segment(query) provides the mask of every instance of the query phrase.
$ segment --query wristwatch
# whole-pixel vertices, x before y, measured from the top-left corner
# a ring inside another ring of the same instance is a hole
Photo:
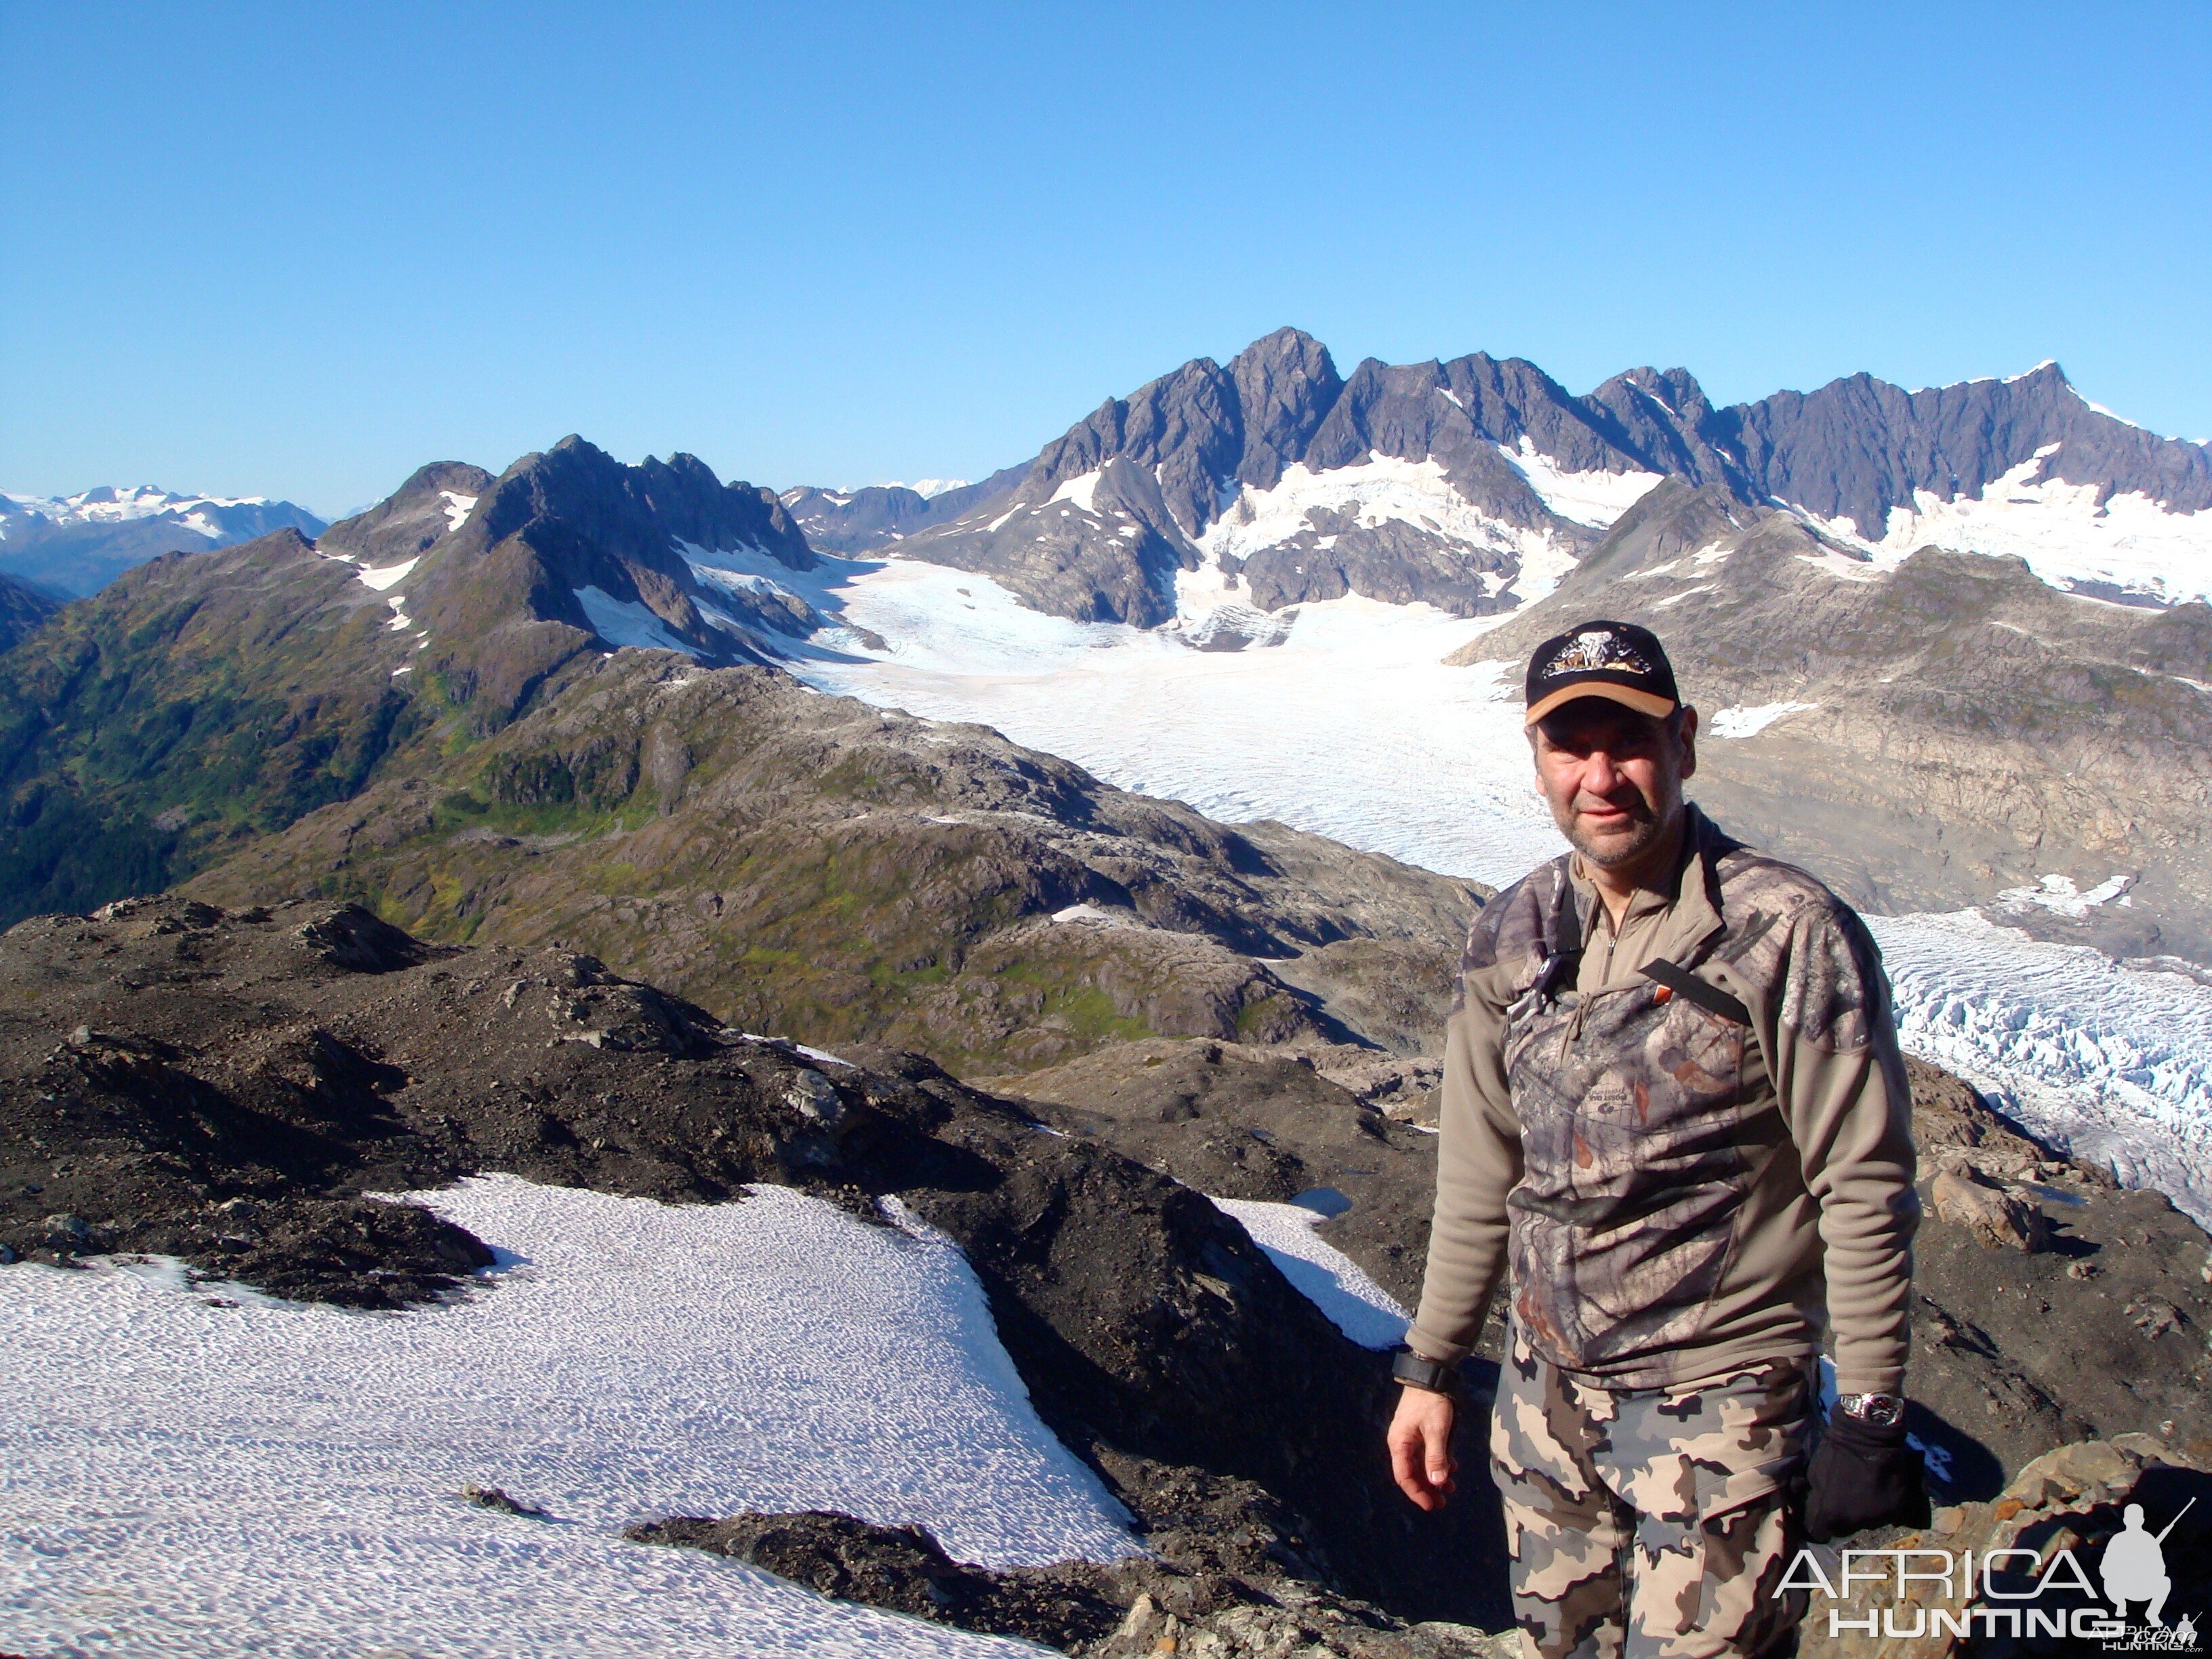
[[[1446,1395],[1457,1393],[1456,1366],[1425,1357],[1401,1345],[1395,1352],[1391,1372],[1393,1380],[1401,1384]]]
[[[1839,1395],[1838,1401],[1838,1408],[1845,1414],[1872,1427],[1883,1428],[1893,1427],[1902,1420],[1905,1401],[1900,1397],[1893,1395],[1869,1393]]]

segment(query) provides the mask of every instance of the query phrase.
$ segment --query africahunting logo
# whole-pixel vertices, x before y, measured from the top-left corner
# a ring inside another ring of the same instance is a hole
[[[2110,1537],[2099,1565],[2101,1593],[2068,1547],[2049,1553],[2022,1545],[1978,1552],[1911,1548],[1842,1551],[1838,1577],[1832,1578],[1814,1550],[1801,1549],[1774,1594],[1805,1593],[1856,1604],[1853,1613],[1830,1607],[1826,1631],[1831,1638],[1850,1633],[1898,1640],[1924,1638],[2096,1640],[2104,1651],[2197,1652],[2201,1636],[2193,1613],[2168,1623],[2161,1614],[2174,1588],[2164,1557],[2163,1542],[2196,1501],[2193,1497],[2157,1534],[2148,1531],[2142,1504],[2130,1503],[2123,1511],[2124,1529]],[[1892,1589],[1892,1604],[1871,1612],[1857,1596],[1863,1588],[1883,1584]],[[2045,1595],[2087,1599],[2092,1605],[2047,1605]],[[2140,1606],[2142,1623],[2130,1622],[2130,1608]]]

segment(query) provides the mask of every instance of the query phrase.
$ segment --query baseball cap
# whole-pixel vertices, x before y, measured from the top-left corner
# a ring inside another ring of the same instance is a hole
[[[1527,669],[1525,726],[1533,726],[1565,702],[1583,696],[1601,696],[1657,719],[1668,716],[1680,705],[1674,670],[1656,635],[1641,626],[1601,619],[1583,623],[1541,643],[1532,654]]]

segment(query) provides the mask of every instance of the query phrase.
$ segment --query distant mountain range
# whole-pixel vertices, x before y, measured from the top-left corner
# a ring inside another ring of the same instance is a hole
[[[2130,956],[2176,953],[2212,963],[2212,451],[2145,432],[2086,403],[2052,364],[2016,377],[1910,392],[1864,376],[1717,410],[1686,372],[1633,369],[1577,398],[1528,362],[1486,357],[1340,372],[1319,341],[1285,328],[1219,365],[1202,358],[1097,409],[1026,463],[931,495],[900,485],[840,491],[726,484],[688,455],[626,466],[575,437],[493,474],[459,461],[425,466],[378,506],[330,527],[294,524],[238,550],[157,562],[46,625],[9,656],[0,731],[19,744],[5,787],[19,835],[0,877],[14,906],[52,906],[172,879],[214,859],[243,826],[259,835],[359,790],[429,729],[479,740],[532,710],[599,655],[623,646],[664,647],[713,666],[884,647],[820,611],[836,579],[822,555],[891,554],[976,572],[1057,616],[1159,628],[1206,649],[1264,649],[1308,606],[1352,594],[1498,621],[1455,659],[1510,662],[1542,633],[1595,613],[1649,622],[1672,643],[1709,718],[1699,789],[1746,832],[1808,861],[1857,901],[1887,910],[2002,904],[2027,922]],[[7,557],[68,518],[83,530],[202,523],[204,541],[278,505],[97,491],[8,518]],[[52,593],[14,595],[0,626],[21,635]],[[146,625],[184,617],[155,675]],[[190,707],[190,742],[167,735]]]
[[[1531,362],[1481,355],[1406,366],[1364,361],[1346,379],[1319,341],[1284,328],[1220,365],[1202,357],[1102,406],[1026,463],[929,501],[899,490],[788,491],[782,499],[816,544],[832,551],[896,550],[993,575],[1037,607],[1074,618],[1161,625],[1212,599],[1265,611],[1353,593],[1484,616],[1540,598],[1626,509],[1663,477],[1718,489],[1740,507],[1791,513],[1826,541],[1894,560],[1925,544],[2020,557],[2054,586],[2134,603],[2167,604],[2212,592],[2212,456],[2207,445],[2155,436],[2086,402],[2052,362],[2019,376],[1910,392],[1862,374],[1819,389],[1716,409],[1686,369],[1632,368],[1577,398]]]
[[[287,527],[311,537],[320,532],[326,521],[291,502],[257,497],[228,498],[179,495],[148,485],[133,488],[100,487],[62,498],[0,495],[0,570],[74,599],[95,592],[124,571],[163,552],[201,550],[234,544]]]

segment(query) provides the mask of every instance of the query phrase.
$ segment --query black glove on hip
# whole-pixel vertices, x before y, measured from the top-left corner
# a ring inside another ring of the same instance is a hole
[[[1833,1410],[1810,1467],[1806,1526],[1812,1540],[1824,1543],[1881,1525],[1928,1526],[1931,1517],[1921,1454],[1907,1443],[1903,1423],[1879,1428],[1848,1414],[1838,1407]]]

